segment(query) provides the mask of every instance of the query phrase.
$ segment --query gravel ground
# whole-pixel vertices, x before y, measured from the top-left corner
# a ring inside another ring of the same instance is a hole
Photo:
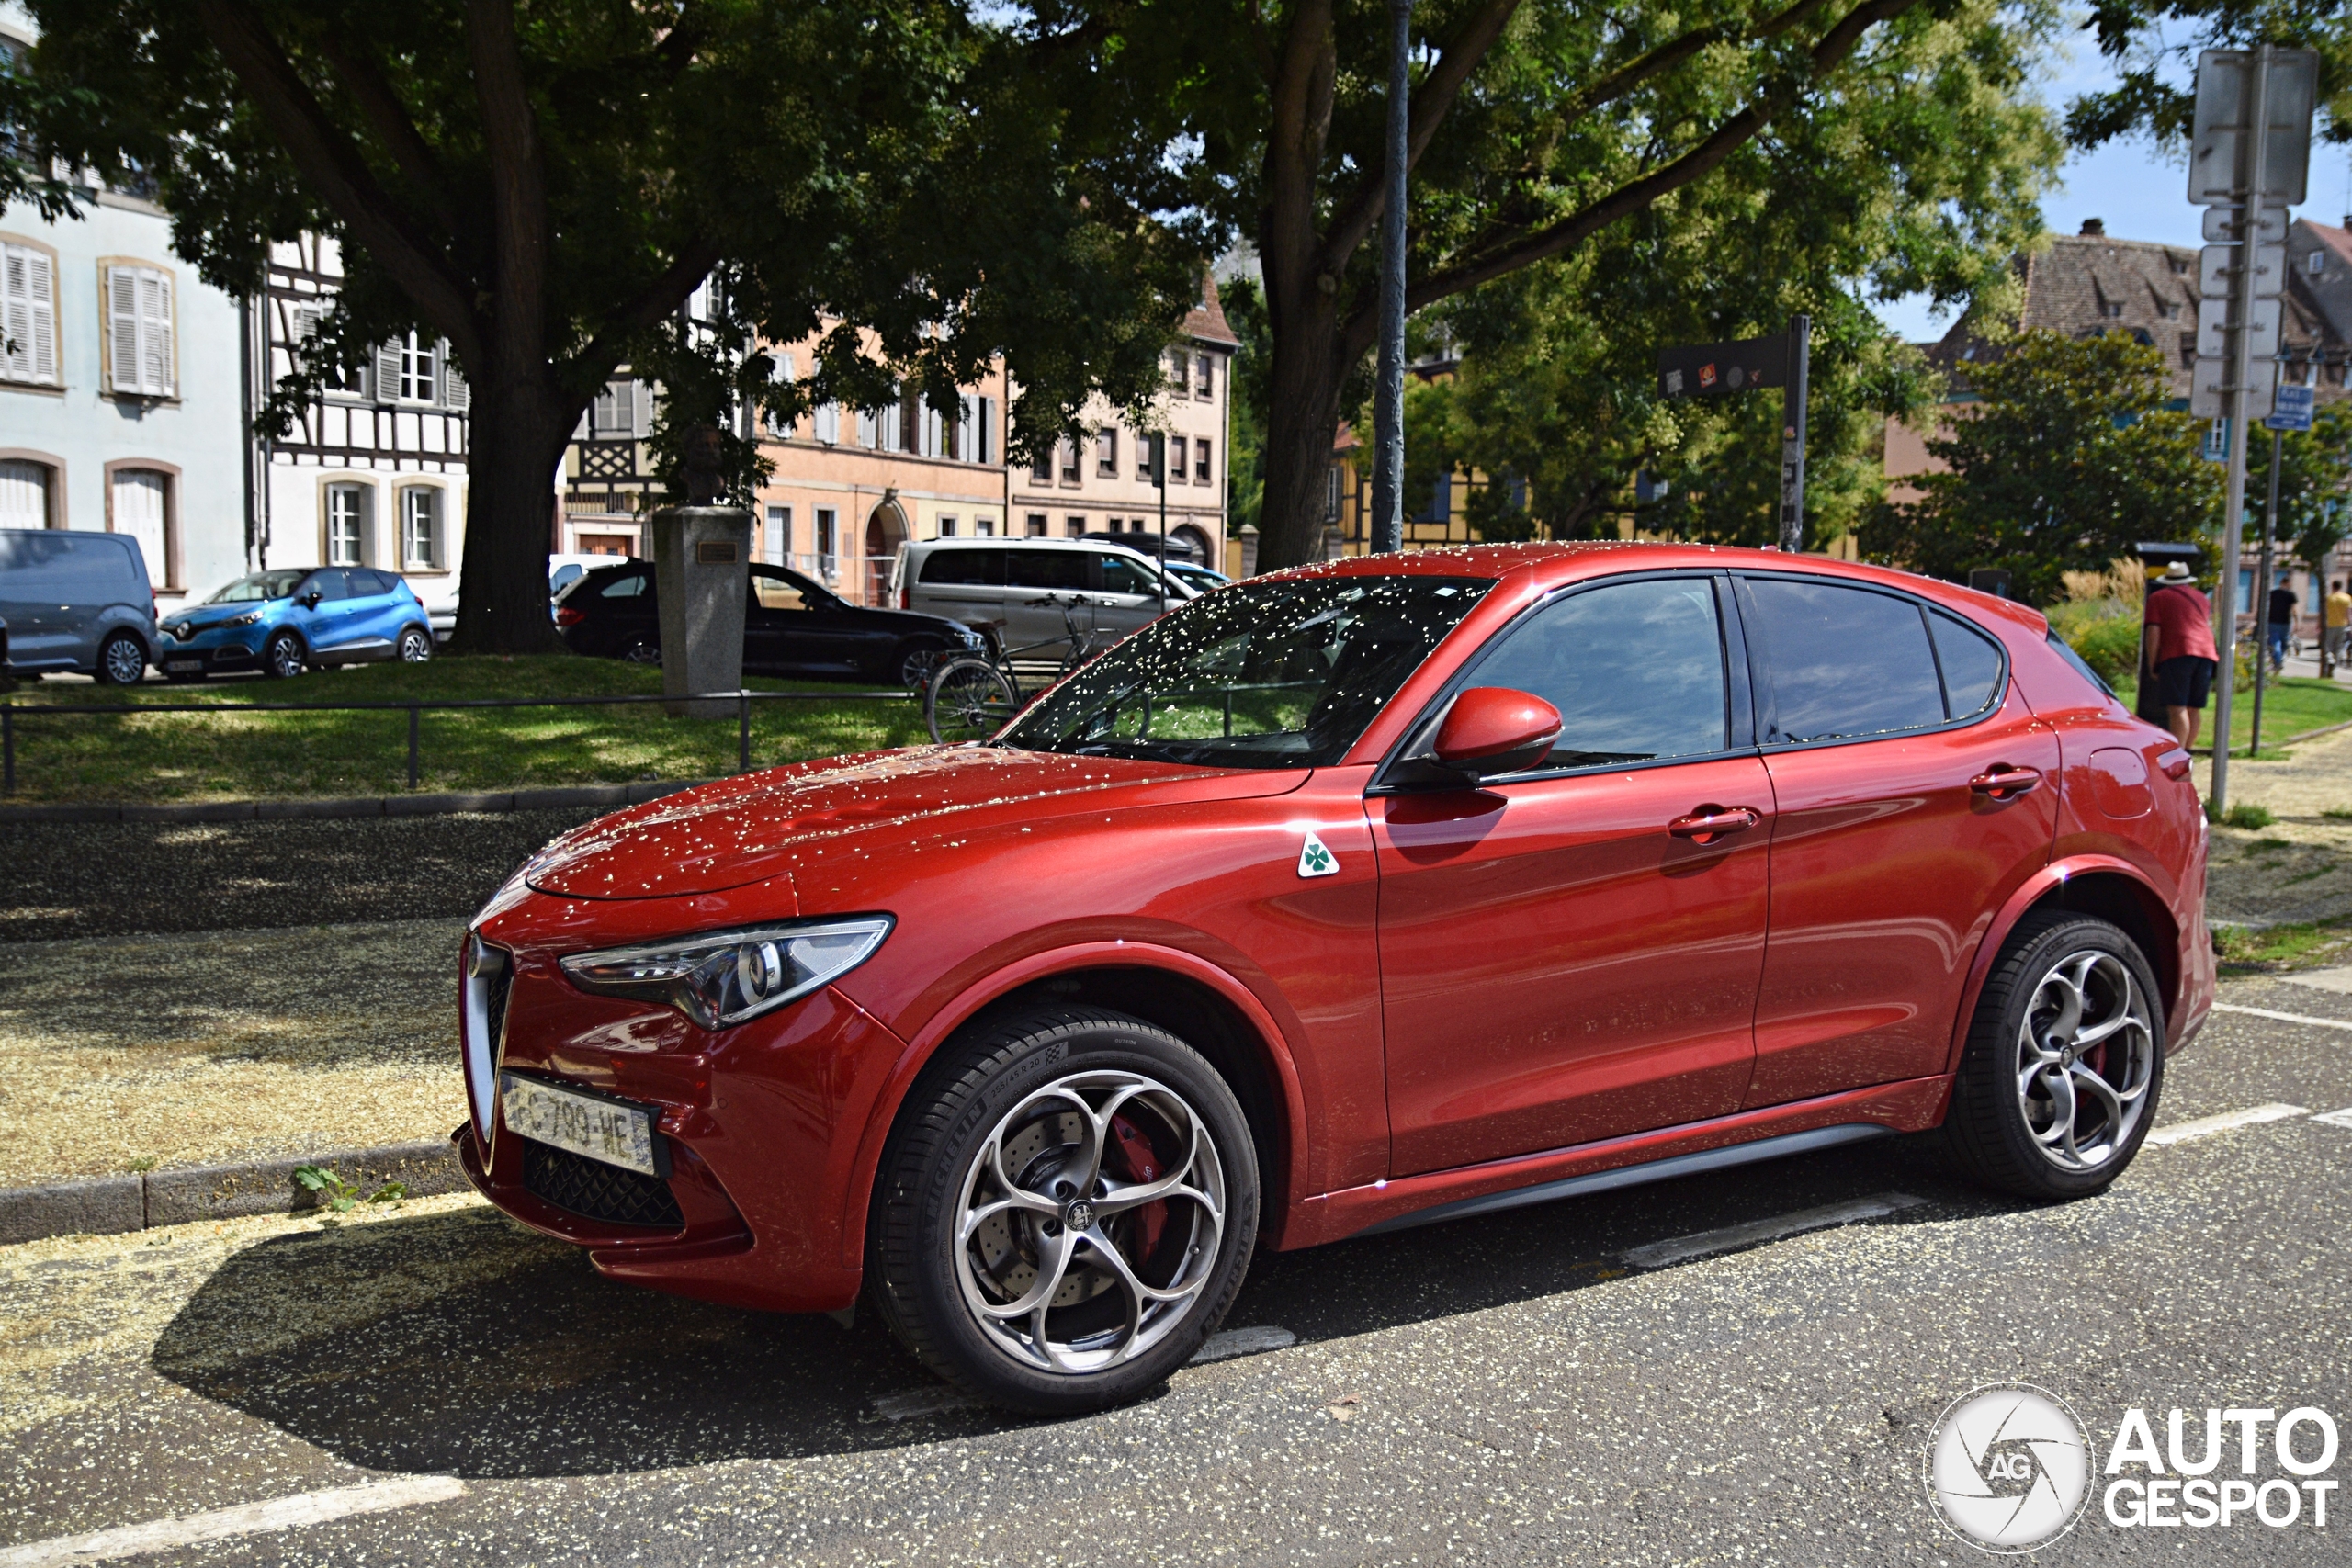
[[[2232,761],[2230,802],[2263,806],[2275,815],[2272,827],[2257,830],[2216,828],[2213,834],[2208,916],[2214,921],[2252,925],[2337,920],[2352,916],[2352,730],[2298,745],[2286,761]],[[2201,787],[2208,779],[2200,760],[2197,775]]]
[[[578,808],[492,814],[214,824],[107,823],[0,823],[0,862],[9,873],[0,886],[0,944],[56,939],[464,917],[472,913],[523,859],[545,841],[599,811]]]
[[[1951,1564],[1977,1560],[1939,1524],[1920,1484],[1927,1434],[1945,1404],[1976,1385],[2015,1378],[2056,1391],[2088,1426],[2098,1472],[2129,1406],[2152,1412],[2160,1446],[2172,1407],[2352,1408],[2340,1214],[2352,1196],[2352,1131],[2301,1116],[2150,1151],[2103,1197],[2046,1208],[1986,1197],[1878,1145],[1261,1260],[1229,1322],[1291,1328],[1295,1347],[1183,1372],[1138,1406],[1069,1422],[1014,1420],[968,1407],[890,1422],[874,1400],[935,1386],[876,1329],[685,1303],[599,1280],[571,1248],[524,1233],[467,1198],[426,1201],[371,1224],[286,1216],[0,1249],[0,1542],[27,1541],[404,1474],[460,1477],[466,1493],[444,1502],[160,1553],[165,1564],[632,1562],[679,1563],[1511,1562]],[[2352,1103],[2352,1057],[2340,1032],[2224,1013],[2169,1072],[2161,1124],[2281,1100],[2320,1111]],[[2327,1528],[2126,1530],[2106,1522],[2096,1490],[2076,1529],[2038,1562],[2278,1563],[2344,1560],[2341,1490]],[[1652,1270],[1626,1265],[1629,1247],[1889,1190],[1924,1199],[1889,1217]],[[2272,979],[2229,985],[2232,1002],[2352,1021],[2352,998]],[[2264,1441],[2256,1480],[2278,1475]]]
[[[0,1186],[138,1169],[379,1145],[440,1136],[465,1116],[465,1101],[456,1061],[456,954],[465,921],[447,919],[0,944]]]

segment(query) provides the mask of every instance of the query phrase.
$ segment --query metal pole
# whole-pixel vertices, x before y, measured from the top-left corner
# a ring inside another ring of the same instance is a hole
[[[1783,552],[1796,554],[1804,548],[1804,499],[1809,371],[1810,317],[1800,313],[1792,319],[1788,336],[1789,366],[1784,386],[1784,409],[1780,544]]]
[[[747,689],[739,689],[737,694],[739,707],[739,773],[750,771],[750,702]]]
[[[1387,94],[1385,179],[1378,304],[1379,344],[1375,397],[1372,549],[1377,553],[1402,549],[1402,488],[1404,456],[1402,412],[1406,307],[1407,165],[1408,156],[1409,29],[1412,0],[1388,0],[1393,46]]]
[[[413,790],[419,785],[420,708],[415,705],[410,705],[407,711],[407,784]]]
[[[1165,435],[1159,438],[1158,460],[1156,464],[1159,510],[1159,541],[1158,585],[1159,615],[1165,615],[1167,609],[1167,443]]]
[[[2267,682],[2270,634],[2269,608],[2273,567],[2273,552],[2279,502],[2282,432],[2273,428],[2265,525],[2260,546],[2256,593],[2256,678],[2250,729],[2249,758],[2258,756],[2264,693]]]
[[[0,703],[0,793],[14,794],[16,786],[16,773],[12,704]]]
[[[2225,405],[2231,420],[2222,534],[2223,560],[2218,596],[2223,611],[2215,628],[2218,660],[2213,753],[2208,809],[2216,818],[2225,812],[2234,672],[2237,577],[2241,556],[2248,434],[2245,428],[2251,368],[2251,322],[2255,310],[2256,268],[2266,174],[2265,163],[2271,46],[2265,43],[2254,52],[2246,158],[2245,199],[2239,209],[2238,250]]]

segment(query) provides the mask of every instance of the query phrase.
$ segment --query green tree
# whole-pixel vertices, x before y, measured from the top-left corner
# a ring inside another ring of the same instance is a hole
[[[2280,488],[2277,534],[2288,543],[2285,550],[2316,574],[2324,571],[2328,558],[2352,529],[2352,494],[2347,494],[2347,481],[2352,481],[2352,405],[2339,400],[2317,409],[2311,432],[2284,434],[2280,443]],[[2252,432],[2247,492],[2249,527],[2245,546],[2248,551],[2258,548],[2260,525],[2267,505],[2271,447],[2267,430]]]
[[[54,219],[78,210],[72,182],[50,162],[152,177],[174,222],[175,248],[215,285],[241,294],[257,287],[269,243],[311,230],[341,242],[347,281],[302,374],[273,399],[281,420],[334,368],[409,329],[447,339],[472,386],[469,511],[458,640],[462,647],[514,650],[545,645],[544,561],[555,472],[578,414],[618,364],[645,360],[674,388],[671,425],[714,419],[743,398],[786,414],[827,399],[865,406],[895,399],[903,381],[940,406],[999,349],[1012,351],[1028,438],[1068,424],[1091,389],[1138,404],[1156,388],[1156,355],[1190,299],[1199,234],[1151,218],[1172,186],[1145,117],[1123,125],[1102,101],[1069,108],[1053,102],[1059,56],[1033,54],[951,0],[788,6],[745,0],[28,0],[41,30],[28,78],[0,83],[0,111],[42,155],[0,159],[0,198],[29,195]],[[774,380],[756,337],[795,341],[830,313],[854,324],[829,336],[812,378]],[[690,331],[675,322],[683,302],[717,268],[722,286],[717,322]],[[858,325],[877,333],[880,355],[862,352]],[[735,482],[752,476],[738,447]]]
[[[2191,539],[2210,530],[2220,511],[2222,468],[2200,458],[2202,424],[2169,409],[2169,373],[2164,353],[2119,333],[2078,339],[2033,329],[1998,344],[1967,372],[1973,400],[1953,408],[1949,430],[1927,444],[1949,470],[1917,477],[1921,500],[1883,507],[1862,528],[1863,548],[1933,576],[1958,579],[1978,567],[2007,568],[2016,596],[2040,604],[2059,597],[2063,571],[2101,570],[2142,539]]]
[[[1869,219],[1887,234],[1874,285],[1966,299],[2004,265],[2014,157],[1980,133],[1989,107],[2016,102],[2056,7],[2038,0],[1999,11],[1971,0],[1747,0],[1599,7],[1561,0],[1425,0],[1414,9],[1415,70],[1410,111],[1408,308],[1418,312],[1535,265],[1580,254],[1624,223],[1703,185],[1751,202],[1878,202]],[[1197,203],[1256,241],[1270,329],[1262,558],[1273,565],[1306,558],[1317,549],[1329,438],[1374,341],[1388,28],[1381,0],[1302,0],[1088,6],[1073,0],[1039,8],[1039,33],[1116,39],[1121,68],[1170,81],[1191,129]]]

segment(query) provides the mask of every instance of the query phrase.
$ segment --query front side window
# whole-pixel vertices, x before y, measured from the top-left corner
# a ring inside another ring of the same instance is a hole
[[[401,493],[402,557],[409,570],[434,570],[443,563],[439,511],[439,491],[433,487],[418,486],[405,489]]]
[[[1922,606],[1904,597],[1841,583],[1757,576],[1747,581],[1748,602],[1757,613],[1754,635],[1767,672],[1764,744],[1799,744],[1860,739],[1941,725],[1947,718],[1943,692]]]
[[[1148,758],[1205,766],[1295,769],[1331,764],[1342,757],[1432,649],[1492,588],[1492,579],[1429,576],[1340,576],[1242,583],[1187,604],[1119,643],[1037,702],[1005,732],[1000,743],[1028,750]]]
[[[1723,752],[1730,744],[1726,666],[1714,590],[1709,578],[1636,581],[1600,586],[1560,598],[1504,634],[1470,672],[1469,685],[1520,690],[1543,697],[1560,711],[1563,729],[1542,767],[1566,768],[1644,762]]]
[[[250,574],[227,584],[205,600],[206,604],[257,603],[286,598],[292,594],[305,574],[300,569],[269,570]]]
[[[752,587],[757,604],[763,611],[801,612],[811,606],[802,584],[780,572],[753,571]]]
[[[1159,592],[1158,586],[1141,566],[1125,557],[1103,554],[1099,556],[1102,591],[1110,592],[1149,595]]]
[[[329,485],[327,491],[327,559],[332,564],[348,566],[361,564],[365,558],[365,529],[366,492],[360,485]]]

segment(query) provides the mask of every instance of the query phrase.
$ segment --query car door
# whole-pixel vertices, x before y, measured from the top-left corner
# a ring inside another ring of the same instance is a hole
[[[2059,741],[2013,687],[1999,641],[1954,615],[1889,588],[1794,575],[1746,574],[1739,581],[1744,622],[1758,671],[1758,728],[1779,812],[1771,840],[1771,929],[1757,1015],[1758,1063],[1745,1103],[1757,1107],[1944,1071],[1966,972],[1995,915],[2010,892],[2048,861],[2055,828]]]
[[[345,652],[355,657],[377,660],[391,657],[405,599],[398,592],[398,580],[386,573],[370,569],[353,569],[346,573],[350,595],[344,614],[346,629]]]
[[[1380,952],[1395,1175],[1429,1171],[1726,1114],[1738,1107],[1752,1067],[1752,1018],[1764,958],[1772,799],[1763,765],[1753,750],[1744,659],[1720,574],[1665,574],[1604,581],[1557,595],[1500,633],[1458,683],[1528,690],[1561,710],[1562,734],[1543,766],[1478,788],[1375,794],[1367,800],[1381,871]]]
[[[73,541],[62,534],[28,531],[0,532],[0,617],[9,624],[9,665],[20,671],[73,664],[72,606]]]
[[[823,670],[827,649],[813,625],[811,585],[782,569],[755,564],[751,569],[751,591],[747,604],[744,657],[745,668],[774,671],[816,671]]]
[[[1034,647],[1034,658],[1041,661],[1057,660],[1067,648],[1073,625],[1080,634],[1091,634],[1100,620],[1091,601],[1090,551],[1052,546],[1032,547],[1014,545],[1006,548],[1005,603],[1007,647]]]
[[[1125,556],[1094,551],[1097,572],[1092,598],[1096,625],[1112,639],[1121,638],[1154,620],[1165,607],[1181,600],[1181,593],[1165,592],[1154,575],[1138,562]]]
[[[338,609],[347,591],[342,569],[318,569],[296,584],[286,615],[286,623],[300,634],[307,648],[316,653],[331,654],[335,646]]]

